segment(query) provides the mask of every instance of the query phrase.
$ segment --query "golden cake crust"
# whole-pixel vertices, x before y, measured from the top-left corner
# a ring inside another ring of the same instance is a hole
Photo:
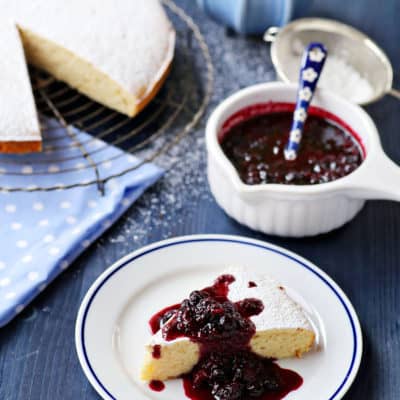
[[[0,153],[23,153],[40,152],[42,149],[42,142],[40,141],[7,141],[1,142],[0,140]]]

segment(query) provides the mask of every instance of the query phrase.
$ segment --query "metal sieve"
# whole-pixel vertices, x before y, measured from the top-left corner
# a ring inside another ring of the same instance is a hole
[[[282,28],[272,27],[267,30],[264,35],[264,40],[271,43],[271,57],[279,78],[286,82],[298,82],[298,70],[304,48],[311,42],[323,42],[328,49],[330,57],[333,55],[340,59],[353,68],[363,78],[369,83],[372,89],[369,95],[362,100],[356,102],[360,104],[367,104],[375,101],[388,94],[400,99],[400,91],[392,88],[393,70],[389,59],[380,47],[366,35],[347,25],[333,20],[316,18],[306,18],[295,20]]]

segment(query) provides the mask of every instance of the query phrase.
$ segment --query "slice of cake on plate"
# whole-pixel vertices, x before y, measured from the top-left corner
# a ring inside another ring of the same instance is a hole
[[[0,151],[13,152],[26,152],[40,149],[39,129],[35,113],[26,65],[26,61],[42,69],[98,102],[129,116],[134,116],[154,97],[167,76],[174,53],[175,33],[163,9],[158,0],[67,0],[0,0],[0,38],[6,57],[0,58],[0,104],[5,106],[0,108]]]
[[[245,358],[258,357],[272,359],[278,359],[292,357],[300,357],[312,348],[315,338],[315,333],[305,313],[299,304],[290,298],[283,287],[268,276],[251,274],[241,269],[235,269],[219,277],[213,286],[194,292],[180,304],[166,308],[151,318],[150,324],[154,334],[145,349],[145,359],[141,374],[142,380],[165,380],[181,376],[190,372],[207,354],[228,354],[228,359],[238,359],[237,354],[247,354]]]

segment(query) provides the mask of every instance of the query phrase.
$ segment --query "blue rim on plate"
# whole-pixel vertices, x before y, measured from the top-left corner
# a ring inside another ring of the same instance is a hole
[[[362,338],[360,325],[358,319],[353,317],[355,310],[350,311],[349,307],[353,308],[343,293],[339,293],[339,291],[321,272],[317,267],[312,264],[307,264],[308,261],[281,247],[257,240],[243,237],[227,235],[194,235],[190,236],[184,236],[155,243],[135,251],[118,261],[101,275],[94,283],[87,293],[83,301],[79,311],[76,323],[75,338],[79,360],[86,374],[86,368],[90,371],[90,375],[86,375],[91,383],[101,396],[107,395],[110,400],[118,400],[105,386],[98,377],[91,364],[86,350],[85,339],[85,325],[87,316],[93,301],[99,291],[113,275],[135,260],[155,251],[168,247],[197,242],[220,242],[233,243],[255,247],[278,254],[293,261],[298,265],[306,269],[324,282],[340,301],[348,317],[352,329],[353,339],[353,351],[350,365],[341,384],[327,400],[336,400],[340,399],[339,394],[344,395],[341,391],[346,385],[350,385],[353,381],[357,373],[361,361],[362,347]]]

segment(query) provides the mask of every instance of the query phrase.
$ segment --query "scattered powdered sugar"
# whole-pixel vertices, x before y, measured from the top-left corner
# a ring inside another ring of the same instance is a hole
[[[127,252],[150,242],[186,233],[178,230],[183,225],[184,221],[190,221],[191,216],[200,211],[195,206],[205,200],[211,202],[212,198],[208,189],[206,171],[206,161],[203,128],[192,133],[181,141],[170,153],[163,156],[169,160],[157,160],[158,164],[169,166],[165,174],[155,185],[140,197],[109,233],[100,240],[103,244],[107,241],[114,244],[118,244],[120,252]]]
[[[364,103],[369,101],[374,95],[374,90],[369,81],[365,78],[350,64],[341,57],[334,55],[329,55],[326,61],[320,80],[319,85],[324,88],[331,90],[337,94],[355,103]]]

